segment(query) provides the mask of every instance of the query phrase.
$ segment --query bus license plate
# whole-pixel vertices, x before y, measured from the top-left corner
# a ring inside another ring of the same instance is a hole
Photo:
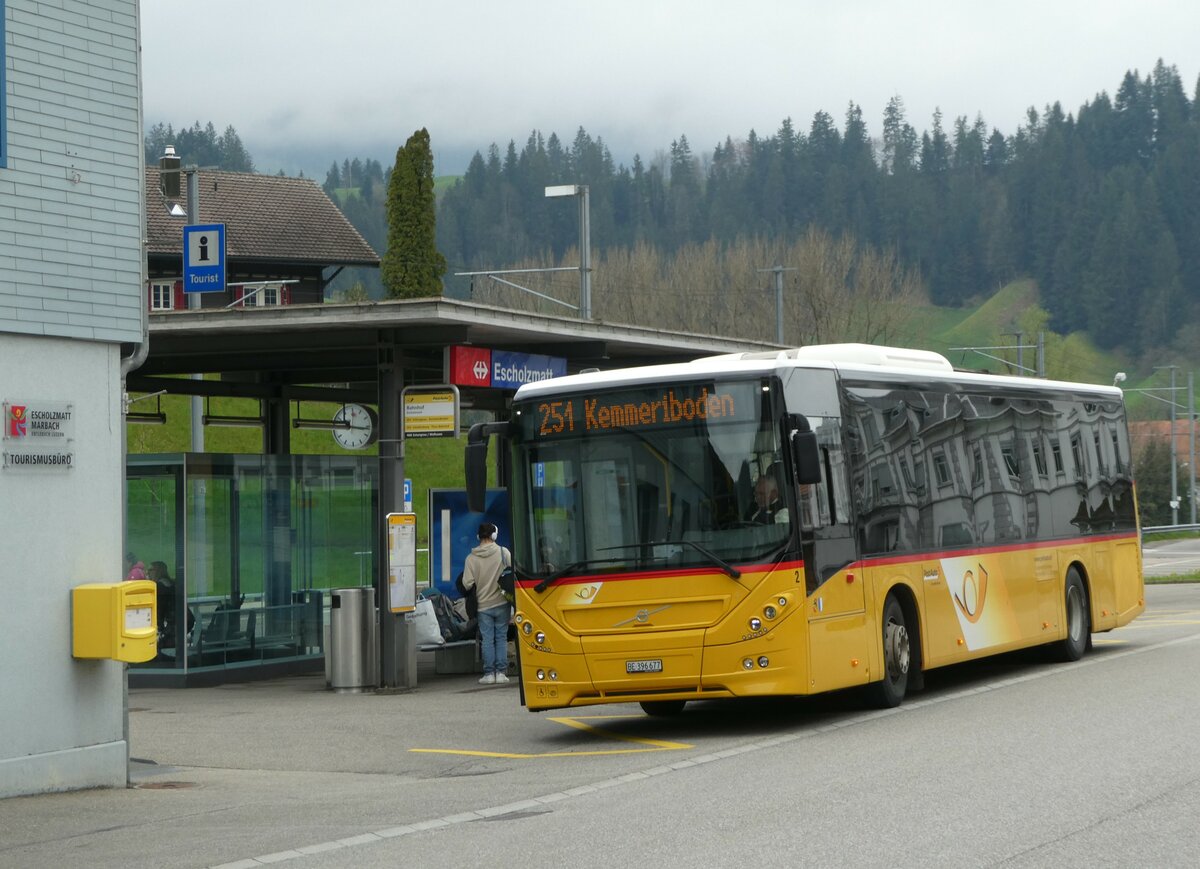
[[[663,668],[661,659],[652,659],[648,660],[634,660],[626,662],[626,670],[627,674],[638,673],[662,672]]]

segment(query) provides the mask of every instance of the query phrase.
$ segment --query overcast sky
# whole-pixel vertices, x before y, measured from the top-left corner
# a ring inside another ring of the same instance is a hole
[[[474,151],[514,139],[519,149],[533,128],[571,140],[579,126],[604,139],[618,162],[628,164],[635,152],[647,159],[685,133],[695,153],[707,153],[727,135],[772,134],[786,116],[805,132],[816,110],[829,111],[841,129],[848,102],[860,104],[872,136],[879,137],[885,102],[898,93],[917,132],[929,129],[934,108],[940,107],[948,130],[956,116],[982,114],[988,125],[1013,134],[1028,107],[1059,101],[1069,113],[1102,90],[1114,95],[1127,68],[1149,73],[1159,58],[1179,69],[1189,98],[1194,97],[1200,65],[1200,0],[818,0],[709,2],[705,0],[509,0],[338,0],[207,0],[201,3],[141,0],[145,120],[183,126],[198,122],[235,127],[260,170],[317,173],[346,157],[372,157],[391,165],[397,148],[416,128],[429,128],[437,174],[459,174]]]

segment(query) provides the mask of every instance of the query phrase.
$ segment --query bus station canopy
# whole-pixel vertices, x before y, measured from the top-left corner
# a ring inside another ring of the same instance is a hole
[[[446,349],[460,345],[565,358],[569,372],[683,361],[706,355],[779,348],[769,343],[504,309],[443,298],[356,303],[330,303],[274,307],[183,310],[150,315],[148,358],[128,379],[128,390],[264,398],[301,397],[305,386],[319,385],[334,400],[376,401],[381,365],[398,367],[405,385],[446,383]],[[187,381],[168,376],[219,373],[220,380]]]

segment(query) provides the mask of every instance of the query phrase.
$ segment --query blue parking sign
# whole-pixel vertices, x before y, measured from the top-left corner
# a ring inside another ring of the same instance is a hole
[[[226,287],[225,224],[220,224],[184,226],[183,231],[183,288],[185,293],[196,292],[222,292]]]

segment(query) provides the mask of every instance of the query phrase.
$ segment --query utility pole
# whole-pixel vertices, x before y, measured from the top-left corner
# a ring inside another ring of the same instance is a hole
[[[1024,346],[1022,342],[1023,332],[1018,331],[1004,334],[1012,334],[1015,338],[1016,344],[1015,344],[1017,356],[1017,368],[1018,372],[1022,372],[1026,370],[1023,361],[1023,356]]]
[[[778,264],[771,268],[758,269],[757,272],[773,272],[775,277],[774,284],[776,308],[776,342],[781,345],[785,343],[784,334],[783,289],[783,271],[796,271],[796,267],[784,267]]]
[[[1175,399],[1176,383],[1176,371],[1179,366],[1173,365],[1166,366],[1156,366],[1155,370],[1167,369],[1170,373],[1171,408],[1170,413],[1170,462],[1171,498],[1170,503],[1172,511],[1172,525],[1178,525],[1178,511],[1179,501],[1178,494],[1176,444],[1176,411],[1177,403]]]
[[[1190,524],[1195,525],[1197,521],[1196,486],[1196,442],[1195,435],[1196,421],[1194,387],[1194,372],[1188,371],[1188,402],[1187,406],[1189,421],[1189,489],[1190,513]]]

